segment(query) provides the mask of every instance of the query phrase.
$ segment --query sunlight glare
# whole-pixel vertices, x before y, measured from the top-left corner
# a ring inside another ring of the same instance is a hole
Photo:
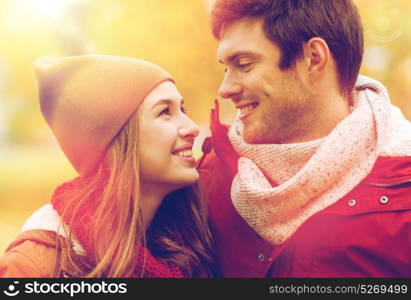
[[[57,18],[61,15],[61,11],[62,11],[64,7],[70,0],[37,0],[33,1],[33,0],[29,2],[32,7],[32,11],[36,16],[41,17],[46,17]]]
[[[12,6],[9,8],[9,12],[7,16],[8,21],[13,22],[21,22],[25,23],[30,20],[34,21],[40,19],[44,21],[51,20],[57,20],[62,17],[64,10],[69,3],[74,0],[17,0],[12,2]]]

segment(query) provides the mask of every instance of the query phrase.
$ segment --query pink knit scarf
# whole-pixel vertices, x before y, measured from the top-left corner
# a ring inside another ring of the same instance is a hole
[[[305,220],[317,212],[334,203],[350,191],[369,174],[377,158],[392,138],[392,132],[398,129],[389,124],[395,112],[398,118],[398,109],[391,106],[385,88],[377,82],[365,77],[361,76],[357,84],[358,93],[354,104],[352,113],[339,123],[329,135],[322,139],[313,142],[287,145],[253,145],[245,143],[241,136],[241,123],[237,120],[231,127],[228,134],[233,147],[241,157],[238,162],[238,171],[232,183],[231,194],[233,204],[238,212],[253,229],[265,239],[276,245],[281,244],[291,236]],[[295,162],[296,169],[284,173],[283,166],[289,162]],[[401,113],[403,124],[407,123]],[[278,172],[285,175],[278,176]]]

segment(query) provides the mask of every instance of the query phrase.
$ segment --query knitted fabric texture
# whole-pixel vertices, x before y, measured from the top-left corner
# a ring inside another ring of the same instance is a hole
[[[46,57],[38,59],[35,63],[35,68],[39,89],[39,97],[42,114],[55,136],[63,151],[79,174],[84,175],[91,174],[101,160],[107,147],[150,92],[162,82],[169,80],[174,81],[167,72],[157,65],[139,59],[102,55],[84,55],[80,56],[57,58]]]
[[[321,141],[316,141],[294,145],[253,145],[245,143],[240,135],[241,127],[238,120],[231,127],[228,134],[233,147],[241,157],[238,162],[238,171],[232,183],[231,194],[234,207],[250,226],[265,239],[275,245],[279,245],[288,239],[304,221],[317,212],[334,203],[350,191],[363,179],[368,175],[379,155],[397,156],[402,155],[411,155],[411,147],[399,147],[398,145],[411,145],[411,126],[398,109],[391,105],[386,90],[380,83],[365,77],[361,76],[356,85],[358,92],[352,113],[339,123],[330,134]],[[284,159],[298,162],[309,160],[298,170],[291,171],[292,176],[287,179],[283,177],[276,183],[276,170],[280,168],[279,164],[285,160],[276,158],[287,150],[291,152]],[[310,158],[312,147],[318,147]],[[291,156],[301,156],[291,160]]]
[[[236,150],[242,157],[250,158],[260,169],[273,186],[282,184],[298,173],[315,153],[324,139],[317,139],[312,141],[290,144],[267,144],[257,145],[247,144],[241,139],[243,128],[243,124],[237,120],[230,130],[229,135],[230,139]],[[236,130],[236,133],[231,131]]]
[[[70,228],[76,239],[81,245],[85,252],[77,254],[86,255],[91,248],[89,236],[89,229],[99,203],[99,199],[102,192],[101,188],[95,190],[79,209],[80,213],[74,216],[72,213],[76,204],[69,201],[71,197],[76,190],[80,190],[88,184],[89,178],[78,177],[78,178],[60,185],[55,191],[52,197],[52,203],[53,207],[62,218],[65,224],[73,224]],[[171,278],[180,278],[184,277],[182,271],[176,266],[167,264],[154,257],[148,249],[141,246],[137,259],[137,266],[134,273],[136,277]]]

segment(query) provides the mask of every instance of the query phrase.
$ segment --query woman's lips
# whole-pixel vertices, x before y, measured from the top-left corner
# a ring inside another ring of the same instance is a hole
[[[173,155],[178,157],[178,158],[193,164],[195,163],[195,160],[192,154],[192,144],[188,144],[186,145],[185,145],[172,152]]]

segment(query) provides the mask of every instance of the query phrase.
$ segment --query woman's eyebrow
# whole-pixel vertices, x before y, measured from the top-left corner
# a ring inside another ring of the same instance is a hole
[[[157,107],[157,106],[165,104],[170,105],[174,103],[172,102],[177,102],[177,101],[169,99],[160,99],[162,100],[158,100],[152,107],[153,108]],[[182,106],[184,104],[184,100],[182,99],[180,101]]]

